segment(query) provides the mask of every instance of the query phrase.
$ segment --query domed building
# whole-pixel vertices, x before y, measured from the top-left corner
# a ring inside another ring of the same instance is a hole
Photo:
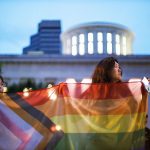
[[[33,81],[38,84],[43,83],[49,84],[50,83],[55,84],[66,81],[68,79],[74,79],[78,82],[82,82],[82,80],[86,79],[90,79],[93,72],[97,63],[104,58],[110,56],[116,57],[118,60],[120,65],[123,70],[123,80],[127,80],[131,78],[143,78],[144,76],[149,77],[150,71],[150,55],[137,55],[133,53],[132,44],[133,46],[134,35],[131,30],[123,25],[118,24],[114,23],[102,22],[94,22],[86,23],[75,26],[60,34],[61,25],[60,21],[52,20],[46,20],[41,22],[38,26],[38,31],[35,36],[31,35],[31,42],[29,47],[23,50],[23,55],[0,55],[0,70],[6,81],[9,85],[23,83],[29,79]],[[33,39],[37,36],[37,40]],[[37,49],[33,47],[37,45]],[[17,73],[13,71],[17,69]],[[59,52],[60,46],[62,48]]]
[[[61,34],[61,38],[63,47],[63,49],[62,53],[66,55],[74,55],[72,56],[78,55],[82,55],[91,54],[89,55],[96,54],[108,54],[125,55],[129,55],[133,53],[132,47],[134,36],[130,29],[122,25],[113,23],[103,22],[89,22],[91,23],[86,23],[75,26],[72,28],[66,31]]]

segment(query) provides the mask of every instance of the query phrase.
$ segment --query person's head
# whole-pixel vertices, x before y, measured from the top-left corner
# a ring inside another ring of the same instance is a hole
[[[119,64],[118,60],[113,57],[109,57],[102,59],[97,65],[94,72],[92,76],[92,83],[99,83],[101,82],[106,83],[117,82],[121,82],[122,78],[122,71]]]
[[[0,92],[3,92],[4,84],[4,80],[2,76],[0,76]]]

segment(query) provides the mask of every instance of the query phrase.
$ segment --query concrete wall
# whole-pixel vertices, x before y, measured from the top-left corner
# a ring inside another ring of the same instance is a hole
[[[2,74],[9,82],[9,84],[12,84],[13,82],[18,83],[20,79],[25,79],[30,78],[35,79],[36,82],[42,82],[50,80],[55,80],[56,83],[60,82],[64,82],[67,78],[74,78],[78,81],[83,80],[81,79],[91,77],[92,74],[96,65],[99,61],[105,57],[103,54],[103,56],[99,56],[95,55],[96,56],[85,56],[81,57],[65,56],[53,56],[49,57],[43,56],[20,56],[18,57],[0,56],[0,63],[2,63]],[[123,70],[123,79],[126,80],[132,78],[141,78],[145,76],[149,77],[150,75],[150,56],[137,56],[132,55],[130,56],[114,56],[117,57]]]

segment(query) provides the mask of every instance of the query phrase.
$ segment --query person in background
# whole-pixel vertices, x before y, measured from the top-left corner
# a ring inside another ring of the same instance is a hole
[[[2,76],[0,76],[0,92],[3,92],[4,86],[4,80]]]

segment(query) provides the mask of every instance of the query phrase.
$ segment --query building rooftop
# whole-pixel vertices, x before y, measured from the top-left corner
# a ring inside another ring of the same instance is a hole
[[[127,31],[128,32],[130,32],[134,37],[134,33],[127,27],[121,24],[117,23],[107,22],[103,22],[97,21],[95,22],[90,22],[84,23],[77,25],[74,26],[70,28],[63,33],[64,34],[73,30],[74,30],[78,28],[82,28],[97,27],[106,27],[115,28]]]
[[[129,55],[125,56],[119,55],[121,56],[115,55],[109,55],[105,54],[99,55],[94,54],[96,55],[86,55],[82,56],[78,55],[77,56],[65,55],[0,55],[0,63],[19,63],[17,62],[26,63],[61,63],[79,63],[77,64],[84,63],[95,63],[102,59],[106,57],[112,56],[117,58],[118,59],[120,63],[141,63],[150,64],[150,55]]]

